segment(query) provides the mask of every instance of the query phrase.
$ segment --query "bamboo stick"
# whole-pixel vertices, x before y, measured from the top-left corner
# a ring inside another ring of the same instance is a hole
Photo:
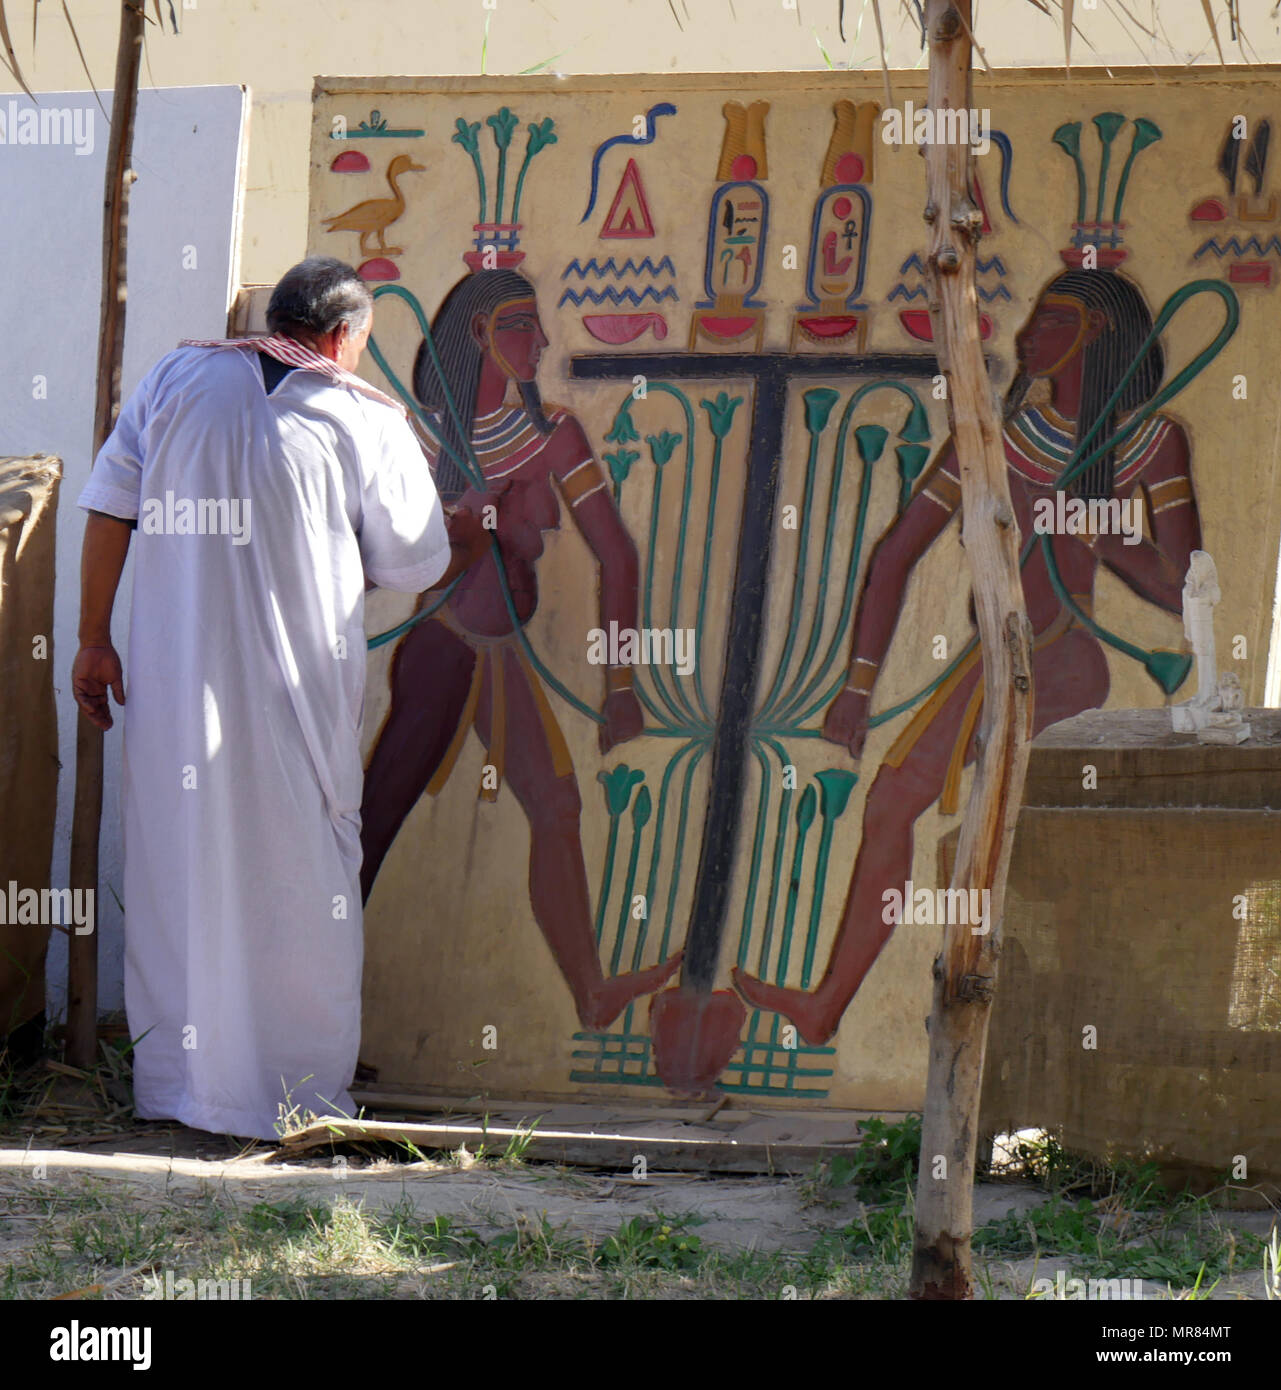
[[[970,195],[971,159],[969,145],[936,143],[926,146],[928,198],[925,217],[931,228],[929,267],[935,337],[948,387],[948,412],[961,472],[964,546],[970,563],[983,659],[984,699],[977,768],[961,831],[951,887],[990,891],[989,933],[975,936],[968,924],[946,926],[942,951],[935,961],[928,1078],[923,1120],[911,1292],[914,1299],[961,1299],[971,1297],[972,1188],[983,1061],[1000,944],[1003,901],[1014,831],[1026,772],[1033,696],[1029,627],[1020,580],[1018,538],[1005,465],[1001,419],[983,358],[976,293],[976,249],[983,217]],[[930,43],[929,103],[931,110],[971,108],[972,0],[927,0],[927,27]]]
[[[93,444],[95,456],[111,432],[119,406],[125,330],[128,195],[135,176],[130,168],[145,20],[141,0],[122,0],[112,112],[104,182],[103,265]],[[97,891],[99,834],[102,807],[103,733],[82,716],[77,719],[76,771],[69,873],[71,888]],[[65,1058],[69,1064],[88,1069],[97,1061],[96,1028],[98,985],[97,930],[84,936],[70,936],[68,958],[68,1005]]]

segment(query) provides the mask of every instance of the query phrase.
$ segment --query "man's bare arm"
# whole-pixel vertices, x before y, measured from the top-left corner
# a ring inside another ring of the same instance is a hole
[[[490,551],[494,534],[484,528],[480,516],[467,507],[459,507],[447,516],[447,526],[451,548],[451,557],[449,565],[444,573],[431,587],[431,592],[445,589],[460,575]]]
[[[83,539],[81,566],[81,598],[79,641],[82,646],[94,644],[111,646],[111,620],[116,593],[135,524],[97,511],[90,511]]]
[[[72,680],[75,697],[86,717],[101,729],[109,729],[113,724],[106,693],[110,689],[118,705],[125,702],[121,664],[111,640],[111,622],[116,594],[134,527],[133,523],[92,510],[87,520],[82,549],[79,649],[73,665]]]

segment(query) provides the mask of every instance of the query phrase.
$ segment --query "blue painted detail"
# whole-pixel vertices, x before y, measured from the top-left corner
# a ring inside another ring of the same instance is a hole
[[[1194,254],[1194,260],[1199,260],[1207,252],[1212,252],[1219,260],[1229,254],[1243,256],[1252,251],[1259,256],[1265,256],[1274,253],[1281,257],[1281,239],[1273,235],[1266,244],[1261,243],[1257,236],[1251,237],[1243,243],[1234,235],[1224,243],[1213,237],[1206,240]]]
[[[926,287],[918,286],[909,290],[904,284],[898,283],[888,295],[887,302],[891,303],[900,298],[909,302],[919,298],[929,299]],[[1007,287],[999,286],[992,290],[988,290],[976,285],[977,295],[987,304],[999,299],[1011,301],[1012,297]]]
[[[990,130],[990,139],[998,148],[1001,154],[1000,200],[1002,208],[1008,218],[1016,225],[1021,225],[1013,211],[1009,201],[1009,187],[1012,168],[1012,144],[1008,135],[998,130]]]
[[[665,256],[656,264],[647,256],[639,261],[629,257],[621,268],[612,256],[602,264],[594,257],[584,264],[576,258],[568,265],[562,274],[562,280],[569,278],[572,273],[580,279],[585,279],[589,273],[594,273],[597,279],[604,278],[607,274],[619,279],[626,274],[649,274],[656,277],[664,273],[677,274],[671,256]]]
[[[630,287],[620,290],[611,286],[598,290],[587,288],[580,290],[566,288],[557,304],[558,309],[568,303],[579,306],[586,302],[597,305],[607,302],[617,305],[627,303],[638,307],[648,298],[658,304],[667,300],[678,301],[679,297],[674,286],[667,286],[660,293],[655,287],[647,286],[639,294]]]
[[[998,254],[986,260],[981,257],[977,257],[977,269],[979,273],[987,273],[994,270],[1001,277],[1008,275],[1008,270]],[[900,267],[900,275],[906,274],[909,270],[914,269],[923,275],[927,274],[927,268],[918,252],[913,252],[903,263]]]
[[[764,308],[766,302],[751,298],[760,287],[763,274],[763,255],[767,237],[769,204],[768,195],[762,185],[753,181],[723,183],[713,196],[709,216],[705,271],[705,292],[709,298],[697,302],[696,308],[715,307],[717,290],[713,283],[713,260],[717,228],[721,208],[727,196],[739,190],[751,189],[758,195],[761,207],[760,228],[757,243],[759,251],[756,261],[756,275],[743,300],[743,308]]]
[[[858,254],[858,268],[854,287],[845,300],[845,309],[852,309],[863,288],[872,219],[872,197],[862,184],[838,184],[825,189],[815,205],[812,220],[810,254],[806,286],[808,303],[805,307],[818,309],[820,301],[815,286],[815,278],[819,268],[820,249],[818,241],[823,213],[828,202],[838,196],[854,196],[862,203],[864,215],[862,232]]]
[[[656,137],[656,123],[659,116],[677,114],[677,107],[669,102],[660,102],[651,107],[646,114],[646,134],[642,138],[628,134],[612,137],[598,146],[593,157],[589,202],[579,224],[586,222],[593,212],[598,195],[600,163],[604,154],[611,148],[620,144],[643,146],[652,143]]]

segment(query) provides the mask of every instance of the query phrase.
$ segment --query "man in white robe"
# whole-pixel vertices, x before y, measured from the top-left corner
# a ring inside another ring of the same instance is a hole
[[[410,593],[446,584],[484,550],[489,539],[472,512],[455,512],[447,525],[422,451],[399,407],[352,374],[371,330],[373,299],[349,265],[318,257],[293,268],[276,287],[267,318],[274,337],[249,344],[183,345],[156,364],[124,406],[78,503],[89,512],[82,565],[81,633],[72,685],[85,716],[109,729],[108,689],[124,704],[120,662],[110,642],[111,607],[130,538],[136,533],[123,770],[125,975],[137,1114],[231,1135],[274,1139],[285,1115],[354,1115],[350,1094],[360,1035],[362,942],[360,889],[361,724],[365,681],[364,591],[368,583]]]

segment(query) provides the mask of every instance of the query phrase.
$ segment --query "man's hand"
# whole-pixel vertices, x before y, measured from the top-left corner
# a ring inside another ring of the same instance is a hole
[[[638,700],[631,689],[620,689],[609,695],[603,709],[604,722],[598,730],[598,743],[602,754],[607,753],[616,745],[634,738],[643,731],[643,713]]]
[[[468,567],[488,551],[494,532],[484,526],[482,516],[466,507],[459,507],[449,515],[447,526],[451,546],[463,551],[466,557],[465,563]]]
[[[447,588],[473,565],[490,551],[494,532],[484,526],[482,516],[465,506],[458,506],[447,515],[446,524],[451,547],[451,559],[446,569],[427,592],[439,591]]]
[[[110,687],[118,704],[125,704],[121,662],[111,642],[111,619],[115,596],[133,532],[133,522],[92,510],[86,521],[82,548],[80,618],[78,632],[80,646],[72,668],[73,693],[85,716],[96,726],[105,731],[113,725],[106,693]]]
[[[847,748],[854,759],[861,758],[868,730],[870,706],[870,695],[846,689],[841,691],[828,709],[823,728],[823,737],[836,745]]]
[[[108,645],[81,645],[73,664],[72,679],[74,695],[86,718],[96,726],[104,731],[114,726],[106,693],[109,688],[118,705],[125,705],[122,665],[114,646]]]

